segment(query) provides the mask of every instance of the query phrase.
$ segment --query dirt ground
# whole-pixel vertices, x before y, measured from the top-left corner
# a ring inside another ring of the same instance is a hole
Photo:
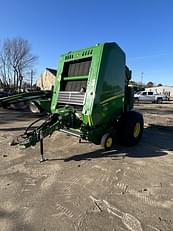
[[[143,136],[141,141],[137,146],[129,148],[125,147],[114,147],[112,151],[106,152],[99,147],[88,143],[79,143],[77,138],[68,136],[58,132],[54,133],[50,138],[46,138],[44,142],[45,156],[49,160],[41,164],[39,162],[39,145],[23,150],[9,145],[10,139],[21,132],[37,117],[27,112],[11,111],[0,109],[0,225],[0,231],[74,231],[173,231],[173,104],[164,104],[160,105],[148,104],[140,104],[135,106],[137,110],[143,113],[145,120],[145,127]]]

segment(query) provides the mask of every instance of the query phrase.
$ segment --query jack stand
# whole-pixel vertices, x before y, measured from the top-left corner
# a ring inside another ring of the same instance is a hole
[[[40,163],[41,163],[47,160],[47,159],[44,158],[43,144],[43,139],[40,139],[40,155],[41,159],[40,157]]]

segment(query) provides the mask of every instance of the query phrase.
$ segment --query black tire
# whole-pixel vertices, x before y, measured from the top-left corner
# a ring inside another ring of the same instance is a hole
[[[162,98],[158,98],[157,100],[157,104],[159,104],[163,102],[163,99]]]
[[[29,110],[33,113],[40,113],[41,111],[37,104],[35,102],[31,101],[30,103],[29,101]]]
[[[119,121],[117,133],[118,142],[123,145],[128,146],[132,146],[136,144],[140,141],[143,131],[144,124],[143,117],[140,113],[134,111],[130,111],[128,112],[123,114]]]
[[[107,133],[105,134],[104,134],[101,140],[101,146],[106,150],[110,150],[111,149],[113,144],[113,140],[112,136],[108,133]]]

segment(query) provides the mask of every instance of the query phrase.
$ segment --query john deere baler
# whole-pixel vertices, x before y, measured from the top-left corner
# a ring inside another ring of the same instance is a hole
[[[106,149],[111,148],[114,139],[126,145],[134,145],[140,140],[143,129],[143,120],[142,115],[132,110],[133,106],[133,94],[132,90],[128,85],[129,81],[131,78],[131,72],[126,65],[125,54],[121,48],[115,43],[105,43],[76,51],[67,53],[61,56],[58,67],[55,85],[53,89],[51,104],[51,112],[45,122],[36,129],[31,131],[27,130],[18,143],[23,146],[28,147],[35,144],[56,130],[62,131],[78,137],[82,139],[90,141],[96,144],[101,144]]]

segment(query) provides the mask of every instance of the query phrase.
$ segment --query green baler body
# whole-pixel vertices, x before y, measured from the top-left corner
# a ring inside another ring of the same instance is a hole
[[[61,56],[57,72],[57,75],[55,83],[51,105],[51,113],[58,113],[60,106],[69,105],[76,109],[82,122],[82,126],[80,128],[81,137],[88,139],[93,142],[99,144],[101,136],[107,131],[111,129],[113,122],[119,118],[125,110],[131,109],[132,105],[132,100],[128,105],[127,101],[128,99],[126,91],[131,74],[125,63],[125,54],[121,48],[115,43],[106,43],[102,44],[99,44],[95,46],[73,52],[70,52]]]
[[[125,55],[121,48],[117,44],[113,43],[104,43],[106,44],[96,45],[96,46],[74,52],[71,52],[61,56],[61,57],[57,73],[57,76],[52,98],[51,109],[52,113],[56,113],[58,110],[58,98],[59,92],[61,88],[61,84],[68,81],[80,81],[85,80],[87,81],[86,88],[85,97],[82,110],[82,119],[84,124],[89,124],[89,126],[96,126],[105,123],[109,122],[112,118],[120,115],[124,110],[124,104],[126,77],[125,73],[126,69],[125,60]],[[68,64],[73,64],[75,69],[80,63],[84,62],[90,62],[87,75],[85,75],[86,71],[84,69],[84,74],[79,70],[78,73],[74,71],[73,76],[69,76],[69,70],[65,72],[64,69]],[[75,62],[77,64],[75,68]],[[74,76],[75,73],[78,76]]]

